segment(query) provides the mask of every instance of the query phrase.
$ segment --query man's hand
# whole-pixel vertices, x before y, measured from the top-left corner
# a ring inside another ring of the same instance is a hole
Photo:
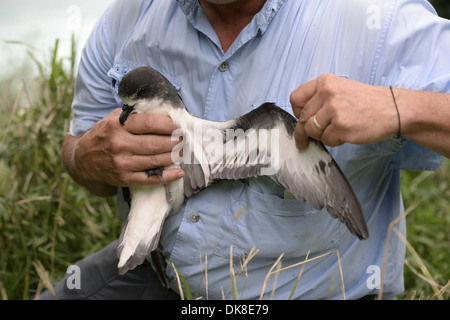
[[[67,136],[63,148],[63,159],[66,169],[76,182],[84,186],[94,193],[101,196],[109,196],[115,194],[116,186],[129,186],[167,183],[183,177],[184,173],[181,169],[164,170],[162,177],[157,175],[147,176],[145,170],[172,165],[171,151],[180,141],[171,141],[171,133],[177,128],[168,116],[141,114],[131,114],[123,126],[119,122],[120,109],[117,109],[101,120],[90,130],[80,137]]]
[[[294,114],[299,120],[296,128],[295,135],[297,148],[302,149],[308,145],[308,136],[320,141],[329,146],[337,146],[344,143],[365,144],[374,143],[395,136],[398,131],[398,117],[392,95],[388,87],[373,86],[346,79],[330,74],[325,74],[301,86],[292,93],[290,99]],[[314,124],[314,116],[316,121]]]

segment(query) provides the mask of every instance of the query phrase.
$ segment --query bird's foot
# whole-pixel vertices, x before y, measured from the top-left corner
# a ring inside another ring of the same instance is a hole
[[[145,170],[145,172],[149,178],[152,175],[156,174],[160,176],[161,177],[163,173],[163,167],[157,167],[159,168],[149,169]]]
[[[160,168],[151,169],[147,169],[145,172],[149,178],[152,175],[156,174],[160,176],[162,176],[163,172],[163,167],[158,167]],[[166,199],[168,203],[172,203],[173,201],[173,197],[170,190],[170,184],[164,184],[165,187]]]
[[[166,198],[166,199],[168,203],[172,203],[173,201],[173,197],[170,190],[170,185],[168,184],[163,185],[165,186]]]

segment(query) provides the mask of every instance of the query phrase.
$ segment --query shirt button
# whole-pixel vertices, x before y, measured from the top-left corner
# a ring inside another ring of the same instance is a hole
[[[200,218],[199,214],[195,213],[192,213],[190,216],[190,221],[194,223],[197,223],[198,222]]]
[[[219,67],[219,70],[222,72],[226,72],[224,71],[228,70],[229,65],[228,64],[227,62],[223,62]]]

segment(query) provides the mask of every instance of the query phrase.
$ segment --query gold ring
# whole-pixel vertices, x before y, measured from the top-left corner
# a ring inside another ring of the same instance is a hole
[[[316,115],[314,115],[313,118],[313,123],[316,128],[321,131],[322,131],[325,129],[317,122]]]

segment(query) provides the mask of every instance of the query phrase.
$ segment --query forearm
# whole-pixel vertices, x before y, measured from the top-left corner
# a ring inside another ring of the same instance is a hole
[[[76,148],[80,137],[75,137],[69,134],[65,138],[62,149],[62,158],[63,164],[66,170],[75,182],[80,185],[84,187],[95,195],[103,197],[107,197],[114,196],[117,191],[116,187],[104,182],[91,180],[84,177],[78,169],[76,164],[75,153]]]
[[[338,146],[344,143],[363,144],[375,143],[395,136],[399,131],[398,115],[400,115],[401,135],[424,147],[450,158],[450,94],[393,88],[393,90],[399,113],[398,114],[389,87],[374,86],[351,80],[341,78],[334,75],[325,74],[299,87],[292,93],[290,98],[294,113],[299,120],[296,130],[296,144],[299,149],[306,148],[309,136],[320,141],[329,146]]]
[[[395,94],[399,109],[402,129],[402,135],[417,143],[427,148],[450,158],[450,94],[408,90],[404,89],[394,89]]]

